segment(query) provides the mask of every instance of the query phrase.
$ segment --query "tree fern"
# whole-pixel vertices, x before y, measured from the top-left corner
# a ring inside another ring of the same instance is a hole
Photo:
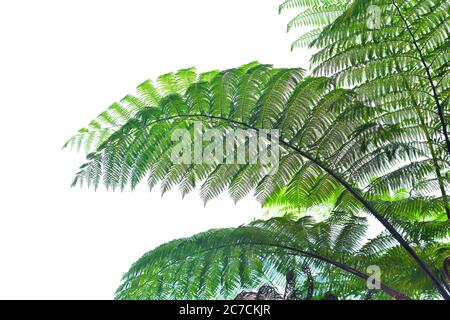
[[[421,157],[423,150],[414,146],[414,142],[402,143],[396,141],[386,144],[384,139],[372,146],[367,146],[367,137],[375,126],[366,122],[378,114],[372,108],[359,103],[352,91],[334,88],[334,82],[327,78],[304,78],[304,71],[299,69],[274,69],[270,65],[253,64],[216,73],[207,80],[191,84],[184,95],[170,93],[161,98],[158,106],[143,108],[114,133],[88,157],[88,162],[82,166],[74,181],[74,185],[86,183],[97,187],[101,179],[108,188],[124,188],[129,183],[133,189],[146,175],[150,189],[160,182],[164,192],[176,185],[181,185],[183,192],[188,192],[200,185],[200,193],[205,202],[215,197],[227,187],[236,201],[254,190],[257,197],[264,201],[272,193],[284,188],[297,199],[305,200],[305,206],[326,203],[339,196],[339,202],[346,210],[372,213],[402,245],[432,279],[443,295],[447,295],[440,282],[426,266],[384,215],[378,211],[359,189],[372,172],[388,172],[399,159]],[[169,157],[176,143],[170,137],[177,128],[192,129],[193,121],[201,121],[206,128],[240,129],[278,129],[280,134],[281,154],[278,170],[269,175],[262,165],[245,164],[174,164]],[[164,90],[173,90],[170,85]]]
[[[409,135],[414,127],[416,140],[426,146],[425,155],[433,166],[433,170],[428,177],[417,182],[425,192],[424,197],[439,191],[448,217],[450,218],[450,201],[447,194],[448,183],[445,177],[448,171],[450,148],[448,133],[448,95],[449,91],[448,72],[449,44],[448,40],[450,31],[448,1],[414,1],[400,2],[392,0],[362,1],[356,0],[347,2],[346,8],[338,18],[331,14],[324,21],[333,20],[320,32],[312,33],[308,38],[316,37],[310,44],[321,49],[312,59],[315,75],[324,75],[334,77],[338,86],[353,88],[361,102],[375,106],[379,115],[377,121],[383,127],[392,122],[403,126],[402,131]],[[370,30],[368,20],[374,13],[369,11],[374,6],[379,9],[381,23]],[[304,39],[297,44],[306,44]],[[429,185],[424,185],[424,181],[430,181]],[[391,142],[393,137],[387,137]]]

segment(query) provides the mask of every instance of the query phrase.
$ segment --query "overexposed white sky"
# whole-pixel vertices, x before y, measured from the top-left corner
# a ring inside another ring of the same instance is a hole
[[[197,193],[193,193],[182,201],[177,189],[161,198],[159,189],[150,193],[144,185],[134,192],[109,192],[69,188],[72,178],[84,157],[80,154],[61,150],[63,142],[113,102],[134,91],[136,86],[145,80],[177,69],[195,66],[201,71],[234,67],[255,60],[281,67],[307,66],[308,52],[299,50],[291,53],[289,48],[297,33],[286,34],[286,25],[293,13],[278,15],[279,0],[158,0],[74,0],[70,1],[52,0],[0,0],[0,91],[1,121],[0,130],[2,144],[0,162],[1,175],[0,194],[0,299],[112,299],[122,275],[136,259],[152,248],[167,241],[209,229],[244,224],[261,214],[259,203],[250,198],[235,205],[226,195],[204,207]]]

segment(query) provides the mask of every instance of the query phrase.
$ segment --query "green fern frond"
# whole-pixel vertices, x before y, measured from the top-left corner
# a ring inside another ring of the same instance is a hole
[[[321,297],[331,288],[340,294],[340,298],[350,297],[362,299],[366,293],[365,282],[367,275],[364,270],[373,262],[382,266],[382,270],[390,270],[406,264],[410,269],[400,278],[390,274],[383,275],[383,293],[377,297],[385,300],[388,297],[404,298],[404,292],[414,297],[435,296],[434,290],[423,276],[408,278],[417,274],[417,267],[411,265],[407,257],[385,234],[362,245],[364,241],[366,223],[364,219],[349,215],[339,219],[331,219],[318,223],[309,217],[304,217],[296,221],[282,218],[254,222],[248,225],[235,228],[211,230],[186,239],[176,240],[163,245],[149,252],[136,262],[124,276],[123,281],[116,294],[116,299],[233,299],[240,291],[256,289],[267,283],[282,291],[286,285],[284,276],[290,271],[296,275],[296,286],[301,289],[310,279],[304,274],[302,265],[308,265],[314,284],[313,297]],[[431,256],[435,245],[422,254]],[[298,299],[306,298],[306,292],[298,292]],[[433,261],[437,265],[441,262],[441,258]],[[393,284],[397,290],[390,288],[387,284]]]

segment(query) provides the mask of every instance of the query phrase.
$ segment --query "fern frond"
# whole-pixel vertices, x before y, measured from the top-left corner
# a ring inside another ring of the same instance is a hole
[[[233,299],[240,291],[258,288],[268,282],[277,288],[284,288],[284,279],[286,274],[291,271],[296,274],[298,288],[311,279],[303,274],[302,265],[307,264],[314,281],[314,296],[322,296],[330,287],[330,280],[334,288],[340,291],[343,297],[351,295],[364,295],[364,282],[365,272],[358,273],[352,266],[352,259],[347,250],[343,248],[343,242],[350,242],[355,238],[358,224],[352,217],[338,224],[324,222],[332,233],[337,233],[334,248],[327,248],[324,242],[321,248],[311,249],[312,244],[308,237],[323,237],[324,225],[314,226],[311,218],[305,217],[297,221],[282,219],[274,219],[267,221],[257,221],[249,225],[238,228],[211,230],[186,239],[176,240],[163,245],[149,252],[136,262],[123,277],[123,283],[116,293],[116,299]],[[329,252],[334,252],[338,259],[329,256]]]

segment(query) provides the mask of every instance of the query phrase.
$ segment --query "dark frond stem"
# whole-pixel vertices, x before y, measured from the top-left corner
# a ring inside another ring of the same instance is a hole
[[[400,9],[395,0],[390,1],[396,9],[406,28],[408,32],[412,39],[413,44],[419,54],[420,60],[426,71],[427,75],[427,79],[430,84],[437,109],[438,114],[442,128],[448,154],[450,155],[450,140],[446,122],[445,121],[444,111],[439,99],[435,85],[433,79],[431,75],[430,69],[424,58],[421,48],[420,48],[407,20],[403,15]]]
[[[448,256],[444,261],[443,266],[443,270],[444,276],[443,274],[444,279],[444,283],[449,291],[450,291],[450,256]]]
[[[423,127],[424,131],[431,154],[436,175],[438,184],[441,192],[443,203],[447,216],[447,217],[450,221],[450,206],[447,193],[446,192],[444,183],[444,179],[442,175],[441,171],[437,158],[436,152],[434,148],[432,140],[427,127],[424,125]],[[420,114],[419,117],[423,117]]]
[[[445,286],[448,291],[450,292],[450,280],[449,280],[444,276],[442,276],[442,279]]]
[[[307,295],[305,298],[305,300],[311,300],[314,294],[314,281],[311,270],[310,269],[307,263],[304,263],[302,267],[303,272],[306,274],[307,280],[307,287],[308,285],[307,291]]]
[[[352,194],[354,198],[366,208],[391,234],[400,244],[416,262],[433,283],[444,299],[450,300],[450,295],[446,290],[438,278],[436,277],[408,243],[392,225],[356,190],[345,180],[321,161],[313,157],[313,156],[297,147],[281,139],[280,137],[280,143],[286,147],[295,151],[302,156],[315,164],[328,174],[335,179],[346,189]],[[217,116],[206,114],[183,114],[159,119],[154,122],[173,120],[177,118],[207,118],[207,119],[223,121],[236,126],[254,130],[258,130],[259,129],[246,123],[219,116]]]
[[[291,271],[286,274],[286,282],[285,291],[283,296],[283,300],[297,300],[296,278],[294,272]]]

